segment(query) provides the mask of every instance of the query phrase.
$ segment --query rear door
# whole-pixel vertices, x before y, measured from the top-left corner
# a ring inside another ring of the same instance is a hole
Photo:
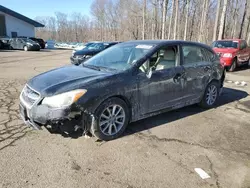
[[[184,94],[185,93],[188,100],[197,100],[202,96],[206,86],[210,78],[210,75],[212,71],[212,64],[208,59],[206,54],[203,48],[195,45],[182,45],[182,51],[183,63],[182,65],[185,71],[186,75],[186,82],[185,87],[183,90]]]

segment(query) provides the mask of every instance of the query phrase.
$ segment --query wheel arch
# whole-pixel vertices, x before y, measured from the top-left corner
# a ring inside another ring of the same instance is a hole
[[[102,100],[96,108],[95,111],[96,111],[101,104],[108,100],[112,98],[118,98],[125,102],[126,106],[127,105],[129,113],[129,121],[131,120],[132,114],[132,105],[130,101],[126,96],[122,95],[118,95],[120,94],[116,95],[113,95],[109,96]]]

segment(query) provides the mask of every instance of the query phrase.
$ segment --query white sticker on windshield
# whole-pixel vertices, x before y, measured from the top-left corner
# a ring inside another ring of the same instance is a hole
[[[240,41],[232,41],[238,43]]]
[[[153,47],[150,45],[137,45],[136,48],[147,49],[149,49]]]

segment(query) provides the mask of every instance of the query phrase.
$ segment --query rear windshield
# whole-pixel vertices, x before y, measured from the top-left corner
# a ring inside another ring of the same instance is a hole
[[[214,43],[213,41],[212,47],[215,48],[236,48],[237,49],[239,44],[238,41],[215,41]]]

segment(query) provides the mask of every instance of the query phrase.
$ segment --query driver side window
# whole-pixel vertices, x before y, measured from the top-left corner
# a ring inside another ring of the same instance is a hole
[[[142,66],[141,64],[140,70],[145,73],[149,71],[149,70],[151,67],[153,71],[159,71],[175,67],[177,65],[178,55],[178,50],[177,46],[167,46],[161,48],[148,59],[147,60]]]

